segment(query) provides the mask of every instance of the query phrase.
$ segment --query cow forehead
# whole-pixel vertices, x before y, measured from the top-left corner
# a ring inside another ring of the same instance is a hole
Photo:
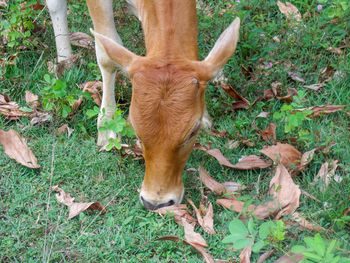
[[[174,145],[180,143],[185,139],[187,133],[202,115],[203,113],[204,93],[204,89],[197,80],[194,71],[181,69],[170,65],[162,67],[154,67],[144,68],[134,73],[132,79],[133,92],[130,112],[133,125],[137,134],[144,143],[153,144],[171,136]]]

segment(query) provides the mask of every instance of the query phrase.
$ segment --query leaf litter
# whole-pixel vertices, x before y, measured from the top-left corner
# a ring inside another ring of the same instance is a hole
[[[69,212],[68,219],[71,219],[78,215],[86,210],[97,210],[101,212],[101,213],[105,213],[106,212],[106,208],[99,202],[90,202],[78,203],[74,202],[75,197],[72,197],[57,185],[52,187],[53,191],[57,192],[56,195],[57,201],[69,207],[70,208]]]
[[[19,163],[27,167],[32,168],[40,168],[40,166],[37,162],[37,160],[35,156],[31,150],[27,145],[25,139],[22,138],[17,131],[11,129],[7,132],[4,132],[6,131],[0,129],[0,142],[4,148],[5,152],[10,158],[15,160]]]

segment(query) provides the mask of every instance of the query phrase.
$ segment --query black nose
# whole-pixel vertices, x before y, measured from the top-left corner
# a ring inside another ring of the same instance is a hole
[[[148,210],[154,210],[164,207],[173,205],[176,203],[172,200],[169,201],[169,202],[156,205],[154,205],[151,203],[147,201],[141,196],[141,200],[144,207]]]

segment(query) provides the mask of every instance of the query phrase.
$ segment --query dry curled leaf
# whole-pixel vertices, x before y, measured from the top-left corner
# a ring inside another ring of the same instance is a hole
[[[201,165],[198,170],[199,172],[200,179],[204,185],[216,194],[219,195],[226,193],[226,190],[225,186],[213,179],[208,173]]]
[[[40,103],[38,101],[38,96],[34,94],[27,90],[25,92],[25,100],[28,105],[33,109],[38,109],[36,108],[40,107]]]
[[[9,120],[17,120],[21,117],[26,116],[30,117],[34,114],[31,112],[24,111],[20,109],[18,104],[15,102],[10,100],[9,96],[6,94],[1,94],[0,92],[0,116],[3,115],[4,117],[5,118]]]
[[[318,79],[318,83],[325,83],[331,81],[335,73],[335,69],[331,66],[328,66],[324,68],[320,73]]]
[[[191,199],[187,198],[188,203],[192,206],[195,211],[198,222],[201,227],[209,234],[215,234],[214,226],[213,221],[213,208],[211,203],[209,203],[209,205],[207,209],[206,208],[206,213],[202,218],[201,210],[198,209],[195,205]]]
[[[265,130],[261,131],[261,135],[264,141],[270,141],[275,142],[276,140],[276,124],[272,123],[270,123]]]
[[[74,32],[70,34],[70,40],[72,45],[75,46],[86,48],[93,48],[93,38],[89,35],[85,33],[81,32]]]
[[[6,154],[11,158],[15,160],[19,163],[27,167],[32,168],[40,168],[40,165],[38,165],[37,160],[33,153],[27,145],[25,141],[19,134],[17,131],[11,129],[7,132],[4,132],[6,131],[0,129],[0,142],[4,148],[5,150],[5,154]]]
[[[248,109],[250,104],[250,102],[242,96],[237,92],[236,92],[232,86],[226,84],[222,84],[221,87],[232,97],[237,101],[232,105],[232,109],[236,110],[237,109]]]
[[[338,160],[333,160],[329,163],[327,162],[323,164],[322,165],[315,179],[313,180],[316,182],[320,180],[322,181],[322,184],[320,186],[321,191],[325,192],[330,182],[332,177],[333,177],[338,166]]]
[[[75,204],[74,199],[69,193],[67,193],[57,185],[52,187],[53,192],[54,191],[59,193],[56,193],[56,195],[57,201],[69,207],[70,207],[68,218],[68,219],[72,219],[73,218],[82,212],[86,210],[98,210],[102,213],[105,213],[106,211],[105,207],[99,202],[76,203]]]
[[[35,117],[32,118],[30,122],[31,125],[39,124],[52,120],[52,116],[50,114],[46,113],[37,112]]]
[[[264,154],[268,157],[272,159],[275,163],[280,163],[287,167],[288,168],[294,168],[299,166],[302,155],[299,151],[292,146],[288,144],[285,144],[277,143],[277,145],[271,146],[264,146],[262,150],[259,151]]]
[[[252,214],[256,215],[258,219],[263,219],[267,217],[274,216],[275,218],[279,218],[285,214],[292,214],[299,205],[299,200],[301,192],[299,188],[293,181],[290,175],[285,167],[281,164],[279,164],[276,170],[275,176],[272,179],[270,183],[270,193],[274,199],[261,205],[256,206],[254,205],[250,205],[246,208],[248,213],[252,211]],[[230,199],[221,199],[217,200],[217,204],[221,205],[231,210],[235,211],[239,213],[244,210],[244,202],[238,200]]]
[[[187,207],[185,204],[181,204],[177,205],[174,205],[160,208],[151,212],[157,212],[160,215],[166,215],[169,213],[174,215],[174,219],[177,224],[182,225],[183,225],[182,222],[183,217],[187,222],[197,222],[197,220],[192,217],[188,212]]]
[[[309,85],[305,85],[302,87],[306,88],[316,91],[317,91],[321,88],[325,86],[325,84],[321,83],[317,83],[315,84]]]
[[[251,244],[250,244],[242,250],[239,256],[240,260],[240,263],[250,263],[251,249],[251,248],[253,244],[252,242]]]
[[[286,72],[288,73],[289,77],[293,80],[297,82],[305,83],[305,80],[301,77],[300,73],[291,71]]]
[[[296,89],[294,88],[287,88],[287,95],[283,96],[276,96],[277,99],[282,100],[288,103],[291,103],[293,101],[293,97],[296,96],[298,96],[298,93]]]
[[[336,112],[346,107],[346,105],[323,105],[319,106],[315,106],[307,108],[297,109],[294,111],[312,111],[312,113],[308,116],[316,117],[322,114],[327,114]]]
[[[214,259],[212,257],[206,250],[203,246],[198,245],[194,243],[192,243],[188,242],[184,241],[189,244],[199,252],[203,257],[206,263],[215,263]]]
[[[272,254],[274,252],[273,248],[272,250],[270,250],[264,253],[258,258],[257,263],[261,263],[265,262],[265,260],[269,258]]]
[[[277,1],[277,4],[281,13],[285,15],[287,19],[291,20],[295,20],[296,22],[300,22],[302,21],[300,12],[299,11],[294,5],[289,2],[286,2],[285,4],[279,1]]]
[[[273,263],[294,263],[301,262],[304,258],[305,257],[301,254],[295,254],[291,252],[288,252],[288,253],[280,258],[276,261]]]
[[[198,145],[193,148],[195,149],[199,149],[207,153],[217,159],[218,161],[221,165],[236,169],[242,170],[257,169],[261,169],[269,167],[271,164],[271,162],[265,161],[259,158],[258,156],[254,155],[244,156],[240,159],[238,163],[234,165],[230,163],[230,161],[223,155],[219,149],[209,149],[200,145],[198,147]]]
[[[295,212],[292,214],[292,218],[301,226],[305,228],[310,230],[320,232],[318,231],[323,231],[326,230],[322,227],[316,224],[308,222],[307,220],[299,215],[299,213]]]
[[[191,224],[188,222],[187,222],[185,218],[182,218],[182,224],[184,228],[185,236],[185,241],[189,242],[189,243],[198,245],[204,247],[208,247],[208,245],[204,238],[198,233],[195,232],[194,229],[195,224]]]

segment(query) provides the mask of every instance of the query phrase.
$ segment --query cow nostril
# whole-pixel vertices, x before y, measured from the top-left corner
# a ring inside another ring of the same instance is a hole
[[[147,201],[141,196],[141,199],[142,203],[146,209],[150,210],[154,210],[164,207],[170,206],[175,204],[175,201],[173,200],[168,201],[167,203],[163,203],[158,205],[155,205]]]

